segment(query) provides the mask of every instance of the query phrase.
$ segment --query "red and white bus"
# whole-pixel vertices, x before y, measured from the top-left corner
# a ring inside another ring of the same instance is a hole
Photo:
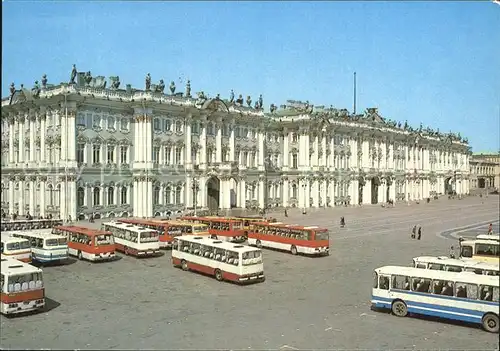
[[[78,226],[56,226],[52,231],[54,234],[66,236],[68,240],[68,254],[77,257],[81,260],[83,259],[91,261],[100,261],[111,260],[115,258],[115,246],[113,234],[110,232]]]
[[[194,223],[186,221],[155,219],[122,218],[117,220],[118,222],[131,224],[140,226],[151,229],[157,230],[159,233],[159,240],[160,248],[170,248],[175,237],[181,235],[209,235],[208,225],[199,223]]]
[[[16,259],[23,262],[30,263],[32,259],[31,246],[30,242],[26,239],[13,237],[8,234],[1,233],[1,254],[8,258]]]
[[[243,221],[241,220],[228,219],[220,217],[202,217],[186,216],[178,218],[181,220],[195,223],[199,223],[208,225],[209,234],[212,238],[221,240],[226,241],[241,242],[245,241],[246,237],[246,232],[243,226]]]
[[[1,259],[0,284],[1,292],[1,313],[7,315],[20,313],[39,310],[43,308],[45,304],[45,294],[43,280],[42,270],[29,264],[13,259],[2,256]]]
[[[102,223],[102,229],[113,234],[117,251],[122,252],[127,255],[130,255],[140,257],[154,256],[160,254],[159,237],[158,231],[125,223],[113,222]]]
[[[261,250],[253,248],[248,246],[215,240],[205,236],[186,235],[177,237],[174,241],[172,249],[172,262],[174,266],[179,267],[186,271],[191,270],[206,274],[214,277],[219,281],[231,281],[237,283],[246,283],[261,282],[265,280],[263,263]]]
[[[315,226],[309,226],[289,225],[282,223],[255,223],[250,231],[248,235],[248,244],[253,246],[271,248],[290,252],[295,256],[299,253],[307,255],[329,255],[329,234],[328,229]]]

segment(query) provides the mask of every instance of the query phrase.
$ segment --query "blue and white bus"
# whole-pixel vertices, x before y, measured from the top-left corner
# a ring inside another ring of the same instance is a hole
[[[471,272],[454,272],[397,266],[386,266],[375,269],[371,301],[373,309],[390,309],[395,316],[404,317],[411,313],[480,324],[487,332],[499,333],[499,317],[500,313],[499,298],[499,277],[475,274]]]
[[[66,260],[68,257],[68,251],[67,238],[64,236],[52,234],[52,229],[42,229],[44,230],[18,231],[10,232],[9,235],[20,238],[27,239],[30,243],[32,254],[32,260],[41,263],[58,262]]]

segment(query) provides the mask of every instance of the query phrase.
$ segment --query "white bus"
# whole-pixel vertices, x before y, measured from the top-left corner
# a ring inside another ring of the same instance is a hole
[[[27,230],[50,229],[55,226],[64,224],[62,219],[34,219],[32,220],[22,219],[20,220],[2,220],[0,224],[2,232],[11,231]]]
[[[499,329],[499,316],[500,312],[499,299],[499,277],[474,274],[470,272],[463,272],[459,273],[397,266],[387,266],[375,269],[372,293],[372,309],[390,309],[395,316],[404,317],[411,313],[480,324],[486,331],[498,333]]]
[[[14,314],[38,310],[43,308],[45,304],[45,294],[44,290],[42,270],[29,264],[16,260],[2,256],[1,261],[0,281],[1,295],[1,314]]]
[[[438,257],[432,256],[421,256],[413,258],[413,265],[415,268],[419,268],[437,270],[441,270],[455,272],[460,272],[464,271],[479,274],[498,276],[500,275],[500,264],[496,264],[463,259],[456,259],[443,256]]]
[[[478,261],[493,263],[498,263],[500,259],[500,242],[496,240],[475,239],[469,240],[461,238],[459,241],[460,247],[460,258],[467,259],[472,259]]]
[[[204,236],[185,235],[175,238],[172,250],[172,262],[174,266],[179,267],[186,271],[191,270],[206,274],[213,276],[219,281],[225,280],[240,283],[247,283],[260,282],[265,280],[261,250],[256,248],[214,239]]]
[[[68,258],[68,248],[66,236],[56,235],[51,233],[51,229],[45,229],[43,230],[21,231],[9,233],[14,237],[27,239],[30,243],[32,254],[32,260],[42,264],[47,263],[51,263],[63,261]]]
[[[27,240],[22,238],[18,238],[2,233],[1,236],[1,254],[7,257],[19,260],[23,262],[30,263],[31,261],[31,249],[30,242]]]
[[[487,240],[500,241],[500,234],[480,234],[476,236],[476,239],[481,240]]]
[[[122,252],[127,255],[132,255],[138,257],[154,256],[160,253],[159,235],[158,231],[130,224],[111,221],[113,222],[102,223],[102,230],[110,232],[113,234],[115,240],[116,250]]]

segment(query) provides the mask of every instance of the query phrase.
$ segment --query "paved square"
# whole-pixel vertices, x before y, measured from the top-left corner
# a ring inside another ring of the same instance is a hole
[[[69,265],[45,268],[46,294],[52,308],[49,312],[18,318],[1,317],[1,347],[6,348],[47,348],[84,349],[88,348],[193,349],[389,349],[413,348],[418,349],[498,349],[498,336],[474,327],[414,318],[399,319],[386,313],[371,312],[370,301],[373,268],[393,264],[408,265],[415,255],[445,255],[456,241],[442,236],[443,231],[475,225],[480,228],[498,219],[498,197],[482,198],[475,197],[462,200],[441,199],[427,204],[398,205],[394,208],[383,208],[379,206],[318,210],[302,215],[300,210],[291,210],[285,222],[325,226],[331,229],[331,256],[322,258],[296,257],[286,253],[264,250],[266,282],[244,287],[218,282],[212,278],[175,269],[171,265],[170,252],[159,258],[139,260],[129,257],[110,263],[94,264],[78,261]],[[423,225],[422,241],[411,240],[409,234],[413,224]],[[347,228],[339,229],[339,216],[345,216]]]

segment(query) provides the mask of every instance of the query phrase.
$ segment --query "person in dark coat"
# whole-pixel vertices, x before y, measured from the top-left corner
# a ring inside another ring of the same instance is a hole
[[[418,238],[416,239],[421,240],[422,230],[421,226],[419,226],[418,229]]]
[[[412,230],[411,233],[411,238],[414,239],[416,238],[417,226],[415,225]]]
[[[344,228],[345,226],[345,219],[346,218],[342,217],[341,216],[340,223],[341,228]]]

